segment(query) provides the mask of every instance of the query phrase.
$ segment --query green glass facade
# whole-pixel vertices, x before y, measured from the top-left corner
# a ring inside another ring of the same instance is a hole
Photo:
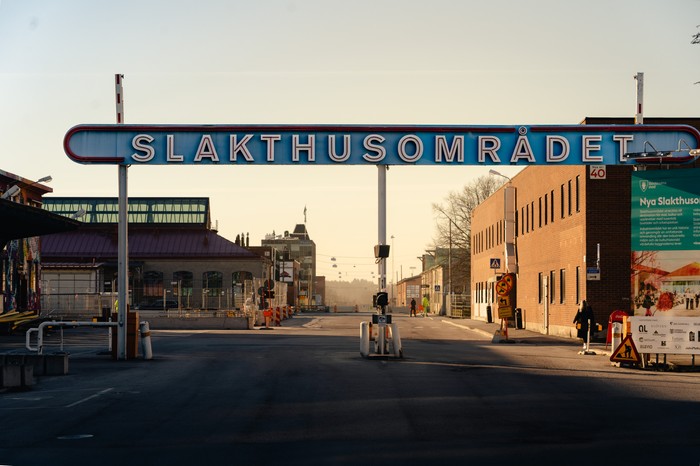
[[[135,197],[128,200],[128,220],[130,224],[180,224],[210,226],[209,198],[141,198]],[[83,222],[93,224],[105,224],[118,223],[118,198],[92,198],[48,197],[43,199],[43,208],[54,213],[68,217],[74,217],[79,211],[85,211],[84,215],[77,218]]]

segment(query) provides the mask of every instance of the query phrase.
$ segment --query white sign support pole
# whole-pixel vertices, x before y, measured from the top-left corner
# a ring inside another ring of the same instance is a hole
[[[386,174],[388,167],[384,165],[378,165],[378,245],[386,245]],[[386,288],[386,258],[380,258],[378,264],[379,286],[379,291],[384,291]]]
[[[119,191],[118,208],[118,305],[117,348],[117,360],[127,360],[127,331],[126,327],[128,307],[128,208],[127,183],[128,179],[127,173],[128,166],[120,164],[118,168]],[[115,81],[117,124],[124,124],[122,84],[123,75],[115,74]]]
[[[386,245],[386,173],[389,166],[378,165],[378,245]],[[386,340],[386,320],[381,320],[378,326],[377,344],[378,354],[382,355],[385,354]],[[380,257],[378,260],[379,291],[386,291],[386,258]],[[381,314],[386,316],[386,306],[381,305]]]

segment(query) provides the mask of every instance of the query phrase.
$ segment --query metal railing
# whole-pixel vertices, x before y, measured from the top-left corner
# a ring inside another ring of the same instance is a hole
[[[38,327],[27,330],[25,337],[25,346],[27,350],[35,352],[40,355],[44,354],[46,330],[48,328],[59,328],[59,343],[61,353],[65,350],[64,328],[91,327],[104,327],[111,328],[117,326],[117,322],[88,322],[66,321],[46,321],[41,323]],[[37,335],[37,346],[31,346],[32,336],[35,332]],[[107,338],[107,344],[109,350],[111,339]],[[95,342],[94,338],[91,342],[91,347]]]

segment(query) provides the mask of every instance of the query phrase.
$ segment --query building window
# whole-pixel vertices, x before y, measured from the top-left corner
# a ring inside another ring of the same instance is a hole
[[[576,212],[580,212],[580,175],[576,176],[575,184],[576,208]]]
[[[555,203],[554,190],[550,190],[550,220],[553,224],[555,217]]]
[[[538,273],[538,303],[542,305],[543,299],[543,285],[544,287],[543,280],[543,275],[540,271],[540,273]]]
[[[563,304],[564,302],[565,304],[565,269],[560,269],[559,280],[559,303]]]
[[[158,271],[148,271],[144,273],[143,280],[143,294],[144,298],[152,298],[156,297],[163,298],[163,273]]]
[[[525,213],[526,217],[525,218],[526,228],[526,232],[528,232],[529,234],[530,229],[529,224],[530,226],[530,219],[529,221],[530,215],[530,209],[529,205],[526,205],[525,208]]]
[[[556,296],[555,289],[556,291],[555,282],[555,272],[553,269],[551,272],[550,270],[549,285],[550,299],[550,303],[554,303],[555,301],[555,294]]]
[[[223,273],[216,271],[208,271],[203,273],[203,295],[209,297],[217,297],[221,294],[223,287]]]
[[[548,194],[545,194],[544,199],[544,224],[545,226],[548,225]]]
[[[539,228],[542,228],[542,215],[543,211],[542,202],[542,197],[539,197],[539,210],[538,208],[539,214]]]
[[[183,307],[187,308],[191,307],[191,299],[193,292],[193,273],[189,271],[177,271],[173,273],[173,283],[174,281],[173,290],[174,298],[178,300],[179,304]]]
[[[532,201],[530,205],[531,217],[531,230],[534,231],[535,227],[535,220],[534,201]]]
[[[560,215],[562,219],[565,217],[565,186],[563,183],[560,187]]]
[[[571,180],[568,180],[568,186],[567,195],[568,203],[567,201],[568,207],[568,216],[572,216],[572,184]]]

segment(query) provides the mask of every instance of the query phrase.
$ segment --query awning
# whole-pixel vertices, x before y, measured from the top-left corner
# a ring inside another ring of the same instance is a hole
[[[3,247],[9,240],[38,236],[75,230],[80,226],[81,222],[31,206],[17,203],[6,199],[0,199],[0,223],[2,226],[0,229],[0,246]]]

